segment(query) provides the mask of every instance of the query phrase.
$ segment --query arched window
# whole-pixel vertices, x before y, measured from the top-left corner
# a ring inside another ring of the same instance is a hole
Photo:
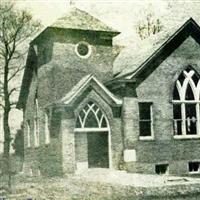
[[[27,120],[27,124],[26,122],[27,128],[27,147],[31,147],[30,134],[30,120]]]
[[[200,79],[198,74],[191,68],[189,67],[183,71],[178,78],[175,85],[173,93],[173,104],[174,126],[174,135],[181,136],[194,136],[199,135],[200,137],[200,128],[199,124],[200,120],[199,110],[200,96]]]
[[[34,143],[35,147],[38,147],[39,145],[39,126],[38,113],[39,109],[38,102],[38,98],[37,91],[36,89],[34,100],[34,106],[35,110],[34,115]]]
[[[49,118],[48,113],[45,112],[45,144],[49,144],[50,142],[50,137],[49,124]]]
[[[107,119],[105,115],[96,104],[90,101],[86,105],[79,113],[77,117],[75,131],[108,131],[108,124]]]

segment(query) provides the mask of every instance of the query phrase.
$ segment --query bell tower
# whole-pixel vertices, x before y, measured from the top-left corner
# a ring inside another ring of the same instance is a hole
[[[94,74],[101,82],[107,81],[113,77],[113,63],[119,52],[119,47],[113,46],[113,37],[120,33],[109,27],[99,20],[85,12],[71,5],[67,13],[67,14],[60,18],[54,23],[43,31],[39,36],[32,41],[31,45],[37,49],[37,60],[38,76],[42,83],[47,79],[51,89],[51,95],[53,95],[55,100],[61,98],[63,93],[65,93],[71,89],[82,77],[88,74]],[[43,85],[41,82],[39,86],[42,90]]]

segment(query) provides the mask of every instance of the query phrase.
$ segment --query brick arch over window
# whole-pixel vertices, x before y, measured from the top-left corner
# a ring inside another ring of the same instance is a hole
[[[180,136],[187,136],[191,137],[200,136],[200,105],[199,107],[200,99],[200,77],[198,73],[191,67],[189,67],[184,70],[181,73],[176,81],[174,88],[173,95],[173,104],[174,126],[174,134]]]
[[[109,131],[109,126],[108,121],[106,116],[102,111],[97,104],[92,101],[89,101],[79,113],[76,119],[76,123],[75,130],[78,131],[83,131],[85,130],[90,131],[88,130],[94,131],[92,130],[99,131]]]

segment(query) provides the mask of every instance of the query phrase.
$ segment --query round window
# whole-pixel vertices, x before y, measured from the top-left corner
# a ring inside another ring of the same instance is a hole
[[[75,49],[78,56],[86,58],[90,56],[91,50],[90,45],[88,43],[84,42],[81,42],[76,45],[76,49]]]

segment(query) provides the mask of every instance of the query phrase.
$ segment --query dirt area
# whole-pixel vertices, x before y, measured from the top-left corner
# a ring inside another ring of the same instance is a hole
[[[78,173],[74,177],[74,179],[80,179],[85,180],[91,182],[98,182],[114,184],[114,185],[119,184],[125,186],[146,187],[160,187],[174,185],[180,184],[181,185],[200,183],[200,178],[182,177],[175,176],[161,175],[152,175],[144,174],[132,173],[128,173],[125,171],[120,171],[104,169],[90,169],[86,171]]]
[[[191,200],[200,199],[200,178],[166,176],[135,174],[130,174],[123,171],[114,171],[105,169],[93,169],[78,173],[72,176],[63,178],[59,178],[25,177],[21,176],[15,177],[14,182],[13,193],[9,195],[3,194],[5,195],[1,197],[5,197],[10,200],[24,200],[28,199],[47,200],[67,200],[71,199],[90,200],[107,200],[111,199],[118,200],[123,200],[155,199],[162,199],[166,200],[170,199],[183,200]]]

